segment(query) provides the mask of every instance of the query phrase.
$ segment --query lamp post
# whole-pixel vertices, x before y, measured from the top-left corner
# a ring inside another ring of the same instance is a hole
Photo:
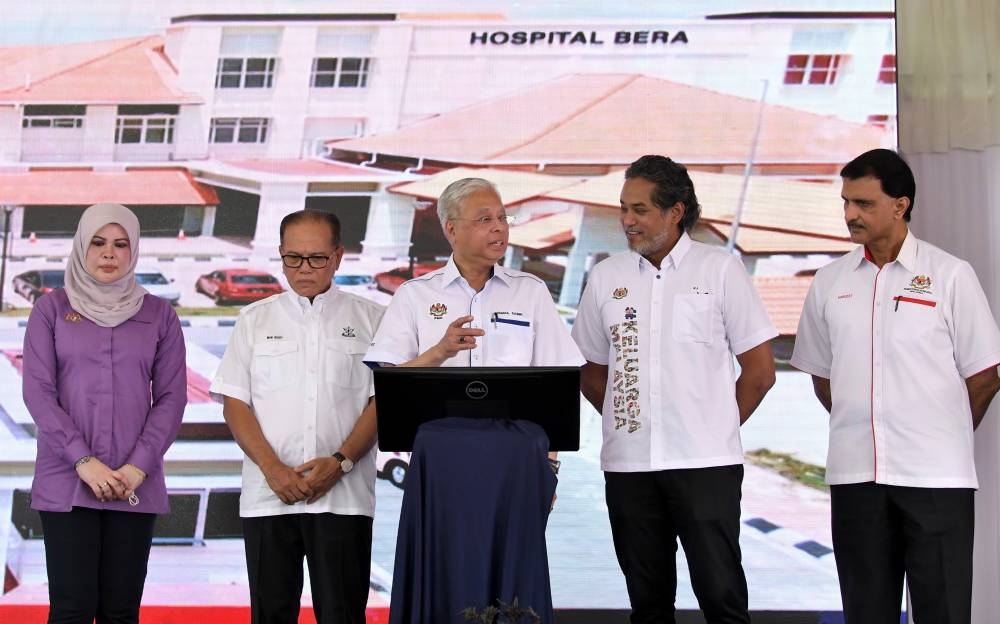
[[[9,206],[3,206],[4,217],[2,251],[2,255],[0,255],[0,312],[4,311],[4,285],[6,281],[6,269],[10,221],[10,216],[13,209]]]
[[[733,253],[735,249],[748,189],[764,119],[769,80],[764,79],[762,87],[762,91],[759,101],[756,126],[752,140],[748,157],[745,166],[739,198],[735,210],[730,235],[725,247],[728,252]]]

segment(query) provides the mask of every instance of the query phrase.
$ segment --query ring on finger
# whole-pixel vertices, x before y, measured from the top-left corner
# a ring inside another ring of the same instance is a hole
[[[102,491],[105,489],[106,485],[105,483],[99,483],[98,486],[101,491]]]
[[[463,343],[467,340],[465,340],[465,336],[460,336],[458,340],[459,343]]]

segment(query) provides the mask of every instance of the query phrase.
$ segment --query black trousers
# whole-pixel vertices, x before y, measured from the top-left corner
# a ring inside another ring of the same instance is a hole
[[[614,544],[620,566],[624,574],[632,608],[630,621],[634,624],[675,623],[675,599],[677,582],[676,561],[678,537],[687,555],[693,589],[708,624],[749,623],[747,583],[742,566],[739,542],[741,490],[744,468],[740,465],[716,467],[627,473],[605,472],[606,495]]]
[[[317,624],[365,624],[365,612],[369,591],[373,518],[366,515],[302,514],[242,518],[250,591],[252,624],[295,624],[298,620],[303,584],[303,557],[308,562],[314,610]]]
[[[895,624],[899,622],[904,572],[909,586],[914,621],[918,624],[968,624],[971,620],[971,597],[973,564],[974,490],[962,488],[922,488],[866,483],[831,486],[832,534],[846,624]]]
[[[48,624],[91,624],[96,619],[97,624],[135,624],[139,622],[139,609],[144,586],[156,515],[154,514],[103,510],[75,507],[69,512],[39,512],[42,521],[50,601]]]

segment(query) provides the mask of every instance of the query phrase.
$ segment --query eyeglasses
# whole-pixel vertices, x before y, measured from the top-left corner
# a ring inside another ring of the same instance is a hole
[[[476,218],[468,218],[452,217],[451,220],[470,221],[476,226],[484,229],[492,227],[494,223],[500,226],[508,226],[513,224],[516,219],[514,215],[507,215],[505,214],[498,217],[484,216]]]
[[[307,257],[296,254],[286,254],[280,256],[284,265],[289,268],[300,268],[305,260],[308,264],[311,269],[321,269],[327,266],[331,256],[319,255],[312,255]]]

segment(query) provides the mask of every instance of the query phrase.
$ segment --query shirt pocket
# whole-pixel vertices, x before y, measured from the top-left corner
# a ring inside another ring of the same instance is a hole
[[[496,343],[489,346],[496,346],[488,355],[490,362],[502,366],[529,366],[533,358],[534,329],[532,319],[526,316],[506,316],[490,321],[493,330],[491,343]]]
[[[298,351],[298,344],[294,341],[283,340],[281,341],[268,341],[255,346],[253,352],[253,361],[251,366],[252,382],[260,391],[266,391],[284,388],[295,383],[299,380]]]
[[[714,300],[716,298],[712,295],[700,294],[675,295],[673,309],[673,321],[672,332],[673,338],[679,342],[692,343],[711,343]]]
[[[903,344],[909,343],[918,338],[928,338],[938,331],[947,331],[947,327],[942,321],[941,315],[937,301],[926,297],[905,294],[894,296],[891,301],[887,316],[892,325],[890,331],[896,342]]]
[[[350,388],[360,388],[367,383],[370,373],[368,368],[363,362],[363,357],[366,351],[363,345],[350,341],[335,341],[328,344],[325,349],[326,369],[330,376],[330,382],[339,387]]]

